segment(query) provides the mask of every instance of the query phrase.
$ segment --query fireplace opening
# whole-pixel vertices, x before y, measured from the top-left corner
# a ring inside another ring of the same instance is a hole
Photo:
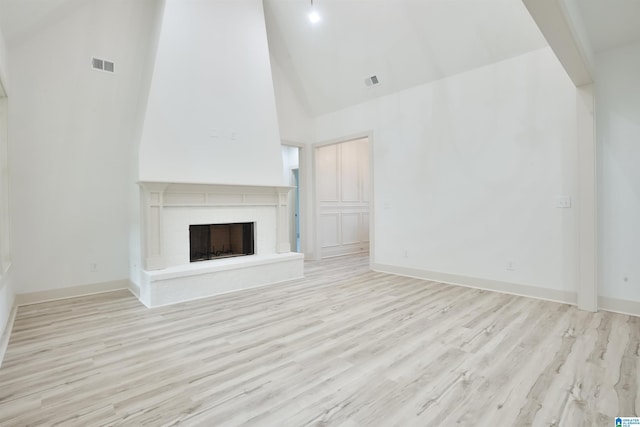
[[[190,261],[194,262],[249,255],[254,255],[254,223],[229,223],[225,224],[189,225],[190,243]]]

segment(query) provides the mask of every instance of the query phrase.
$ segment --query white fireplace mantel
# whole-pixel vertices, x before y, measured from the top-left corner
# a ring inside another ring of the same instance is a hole
[[[141,190],[141,222],[144,269],[139,298],[148,306],[162,305],[301,277],[303,269],[303,255],[290,253],[288,215],[288,194],[292,187],[280,186],[271,186],[157,182],[144,181],[139,183]],[[189,257],[189,225],[223,223],[231,222],[254,222],[256,235],[255,254],[226,260],[212,260],[191,263]]]
[[[168,243],[166,234],[165,219],[168,210],[179,208],[234,208],[239,211],[244,211],[248,208],[273,207],[276,211],[276,240],[273,253],[287,253],[291,251],[288,235],[288,194],[292,187],[284,186],[255,186],[216,184],[178,183],[142,181],[138,183],[142,189],[142,217],[144,225],[143,254],[146,271],[160,270],[176,265],[168,260],[166,256],[166,251]]]

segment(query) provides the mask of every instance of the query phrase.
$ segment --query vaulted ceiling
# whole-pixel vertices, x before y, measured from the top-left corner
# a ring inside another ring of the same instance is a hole
[[[263,0],[271,54],[310,114],[314,116],[333,111],[414,86],[466,71],[546,46],[546,42],[521,1],[515,0],[313,0],[322,20],[315,25],[309,22],[310,0]],[[578,9],[594,51],[599,51],[640,40],[640,0],[577,0]],[[55,21],[83,3],[96,0],[0,0],[0,25],[10,46]],[[376,74],[381,84],[373,87],[365,86],[365,78]]]
[[[14,43],[18,42],[23,37],[28,36],[28,34],[48,25],[49,23],[54,22],[63,15],[70,12],[81,3],[87,0],[0,0],[0,25],[2,28],[3,34],[7,42]]]
[[[272,55],[282,68],[312,116],[336,110],[380,96],[486,65],[546,46],[546,42],[522,3],[512,0],[315,0],[314,5],[323,20],[313,25],[307,17],[311,6],[308,0],[264,0],[266,21]],[[365,78],[376,74],[381,84],[376,87],[366,87]]]
[[[640,41],[640,1],[636,0],[579,0],[577,2],[591,46],[597,52],[602,51]]]

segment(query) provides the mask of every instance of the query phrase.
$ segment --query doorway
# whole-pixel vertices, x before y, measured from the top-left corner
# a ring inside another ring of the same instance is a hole
[[[292,188],[289,194],[289,198],[288,202],[289,208],[289,235],[291,251],[303,253],[303,235],[302,231],[303,215],[302,209],[304,196],[303,185],[303,167],[303,147],[300,145],[282,144],[283,176],[284,182]]]
[[[369,137],[362,137],[341,142],[315,146],[315,165],[317,252],[320,258],[326,258],[345,255],[370,252],[370,210],[371,190]]]

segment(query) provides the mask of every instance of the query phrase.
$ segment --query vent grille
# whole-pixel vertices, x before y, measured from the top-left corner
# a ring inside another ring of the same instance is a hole
[[[113,73],[115,70],[115,65],[113,61],[110,61],[94,57],[93,59],[92,57],[92,67],[94,70],[98,70]]]
[[[365,85],[368,87],[376,86],[380,84],[380,82],[377,76],[375,75],[365,78]]]

